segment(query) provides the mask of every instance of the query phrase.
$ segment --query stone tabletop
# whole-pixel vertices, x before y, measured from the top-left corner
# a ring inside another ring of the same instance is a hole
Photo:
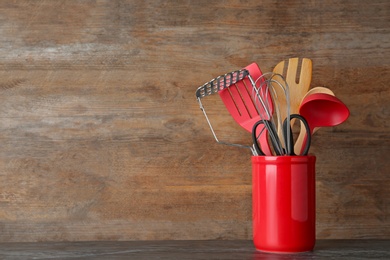
[[[252,241],[244,240],[178,241],[110,241],[106,242],[102,241],[98,242],[51,242],[29,243],[0,243],[0,259],[137,259],[141,260],[146,259],[245,259],[270,259],[274,260],[285,259],[390,259],[390,240],[317,240],[314,251],[296,254],[272,254],[259,252],[254,249]]]

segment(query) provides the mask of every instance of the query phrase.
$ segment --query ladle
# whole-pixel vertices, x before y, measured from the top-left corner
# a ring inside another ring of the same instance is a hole
[[[310,127],[310,134],[313,134],[315,128],[320,127],[326,127],[335,126],[340,124],[344,122],[349,116],[350,112],[346,105],[340,100],[336,97],[332,95],[323,93],[315,93],[307,96],[303,100],[299,109],[299,113],[306,119]],[[304,137],[303,147],[306,141]]]
[[[302,150],[304,138],[305,136],[305,129],[302,123],[301,122],[300,131],[300,132],[297,139],[295,143],[294,150],[296,154],[300,154],[298,153]],[[328,94],[334,96],[336,96],[335,95],[332,90],[331,90],[328,88],[319,86],[311,89],[304,95],[300,103],[301,105],[302,101],[306,98],[306,96],[317,93],[321,93]],[[315,127],[317,128],[313,129],[313,133],[311,134],[313,134],[321,127]]]

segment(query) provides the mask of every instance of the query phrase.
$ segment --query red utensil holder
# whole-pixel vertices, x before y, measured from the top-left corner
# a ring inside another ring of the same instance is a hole
[[[264,252],[285,253],[295,253],[309,251],[313,250],[315,243],[315,168],[316,156],[252,156],[253,206],[253,240],[256,249]]]

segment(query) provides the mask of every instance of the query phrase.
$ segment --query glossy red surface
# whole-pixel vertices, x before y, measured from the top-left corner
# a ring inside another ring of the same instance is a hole
[[[315,93],[305,97],[300,106],[299,110],[299,114],[303,116],[308,122],[312,132],[315,127],[325,127],[336,126],[342,123],[348,119],[350,112],[348,108],[341,100],[334,96],[329,94],[323,93]]]
[[[314,248],[315,242],[315,166],[316,156],[252,156],[253,206],[253,239],[256,249],[263,251],[285,253],[310,251]]]

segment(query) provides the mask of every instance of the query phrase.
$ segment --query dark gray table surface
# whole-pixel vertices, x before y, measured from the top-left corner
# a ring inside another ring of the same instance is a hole
[[[141,259],[244,259],[250,259],[254,260],[261,259],[346,259],[390,259],[390,240],[317,240],[315,250],[310,252],[295,254],[272,254],[259,252],[254,249],[252,241],[244,240],[208,240],[204,241],[137,241],[119,242],[115,241],[99,242],[51,242],[29,243],[0,243],[0,259]]]

